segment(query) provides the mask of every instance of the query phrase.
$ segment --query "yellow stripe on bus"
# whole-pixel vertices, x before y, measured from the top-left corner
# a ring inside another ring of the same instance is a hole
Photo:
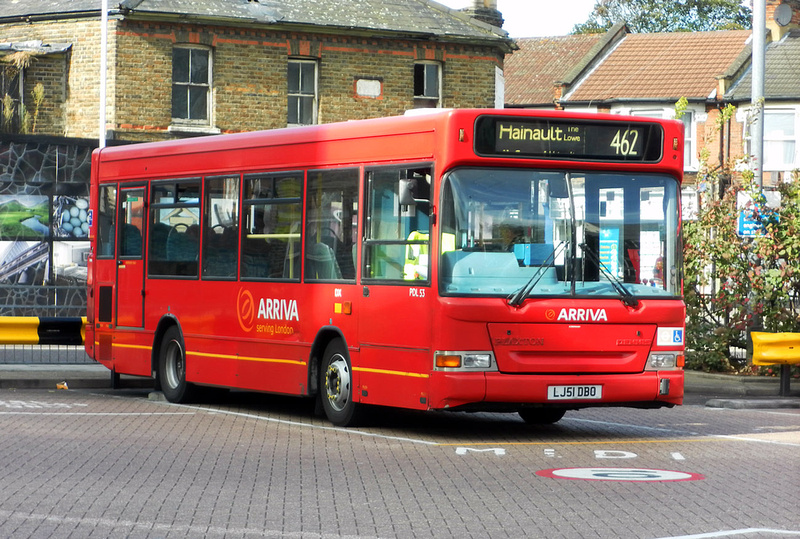
[[[380,369],[367,368],[361,367],[354,367],[353,371],[373,373],[380,374],[384,374],[398,376],[421,378],[429,378],[431,375],[424,373],[414,373],[410,372],[396,371]]]
[[[276,363],[292,364],[304,366],[308,363],[304,361],[283,359],[269,358],[251,357],[232,355],[187,351],[187,356],[198,356],[211,358],[230,359],[245,361]]]
[[[138,349],[151,350],[153,347],[146,345],[139,345],[119,343],[112,343],[112,347],[127,348],[134,349]],[[100,343],[96,341],[96,345],[100,347]]]

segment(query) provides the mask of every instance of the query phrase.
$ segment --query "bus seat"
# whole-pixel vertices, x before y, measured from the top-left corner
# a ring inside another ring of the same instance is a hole
[[[330,246],[324,243],[314,243],[307,251],[305,257],[306,261],[305,270],[305,279],[341,279],[342,277],[340,269],[336,260],[334,251]]]
[[[126,223],[123,228],[121,256],[141,256],[142,238],[141,231],[135,225]]]
[[[198,238],[189,231],[181,232],[174,228],[170,232],[167,239],[167,257],[169,261],[197,261],[199,252],[198,245]]]

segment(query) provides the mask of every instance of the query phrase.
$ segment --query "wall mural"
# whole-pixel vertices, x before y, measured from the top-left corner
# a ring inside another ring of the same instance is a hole
[[[0,316],[83,316],[85,312],[87,261],[89,250],[88,233],[89,183],[92,151],[97,143],[44,137],[0,138]]]

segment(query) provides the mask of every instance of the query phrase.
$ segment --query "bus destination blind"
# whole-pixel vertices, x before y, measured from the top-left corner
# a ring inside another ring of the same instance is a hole
[[[537,118],[516,118],[484,116],[476,122],[476,152],[481,155],[492,156],[619,161],[634,161],[655,162],[661,159],[663,134],[658,124],[635,122],[576,122]]]

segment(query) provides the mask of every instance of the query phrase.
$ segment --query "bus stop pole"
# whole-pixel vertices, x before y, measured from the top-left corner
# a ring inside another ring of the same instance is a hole
[[[760,194],[763,188],[763,146],[764,124],[765,62],[766,34],[766,0],[754,0],[752,15],[753,36],[752,45],[752,87],[751,94],[752,122],[750,133],[754,178]]]
[[[785,397],[790,395],[790,377],[791,365],[787,364],[782,364],[780,372],[780,383],[779,396]]]

